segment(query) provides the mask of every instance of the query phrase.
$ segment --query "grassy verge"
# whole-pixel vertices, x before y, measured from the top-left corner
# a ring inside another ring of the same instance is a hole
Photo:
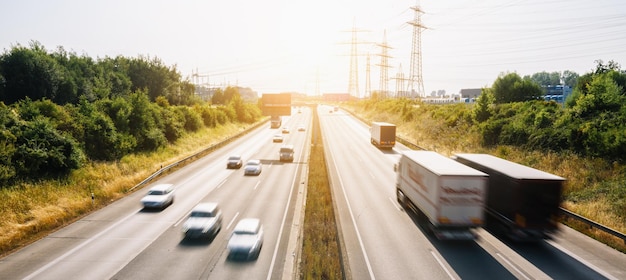
[[[309,174],[304,223],[303,245],[301,257],[300,274],[300,279],[344,279],[343,275],[335,217],[330,186],[328,179],[327,170],[324,154],[323,144],[316,110],[314,110],[311,153],[309,163]]]
[[[175,144],[152,153],[138,154],[127,156],[116,162],[94,162],[72,173],[67,179],[25,183],[19,185],[0,188],[0,247],[0,256],[4,256],[16,249],[32,242],[92,211],[107,205],[125,195],[131,188],[163,166],[185,158],[241,132],[245,128],[240,124],[232,124],[203,130],[183,137]],[[91,200],[91,193],[95,194],[95,200]]]
[[[396,124],[398,135],[419,146],[448,156],[458,152],[471,153],[487,153],[548,172],[566,178],[566,182],[562,207],[620,232],[626,233],[626,175],[626,165],[598,158],[584,158],[570,152],[530,151],[511,146],[485,147],[480,146],[480,137],[471,126],[473,124],[463,122],[459,112],[467,112],[466,104],[459,104],[442,106],[432,105],[422,105],[425,113],[413,115],[411,119],[403,119],[400,114],[387,112],[378,108],[366,108],[352,104],[343,104],[344,108],[349,108],[355,115],[366,121],[386,121]],[[563,220],[563,223],[589,236],[622,252],[626,252],[626,244],[620,239],[570,220]]]

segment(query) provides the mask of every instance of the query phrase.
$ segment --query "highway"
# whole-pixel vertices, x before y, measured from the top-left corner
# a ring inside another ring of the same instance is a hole
[[[310,127],[311,119],[311,110],[306,110],[285,119],[284,125],[291,128],[291,133],[285,135],[284,144],[293,144],[295,148],[294,163],[278,162],[278,151],[282,143],[272,143],[272,137],[281,130],[269,129],[269,123],[253,131],[218,150],[152,183],[173,183],[176,187],[174,204],[161,211],[143,210],[139,201],[149,186],[130,195],[0,260],[0,279],[276,279],[281,278],[286,265],[291,266],[294,262],[292,245],[288,251],[290,234],[294,223],[294,211],[297,197],[304,187],[303,181],[310,140],[309,129],[304,132],[295,131],[300,124]],[[247,217],[260,218],[263,224],[265,236],[262,250],[257,261],[227,261],[227,241],[237,221]],[[224,216],[222,229],[213,240],[201,241],[183,239],[181,226],[191,210],[198,202],[219,202]],[[236,170],[226,169],[226,159],[233,154],[240,154],[245,159],[261,159],[264,171],[258,176],[244,176],[243,169]]]
[[[343,111],[333,112],[331,106],[320,106],[319,113],[330,177],[347,257],[349,277],[353,279],[626,279],[626,255],[608,247],[564,226],[554,240],[536,243],[511,243],[482,229],[475,230],[479,239],[472,241],[439,241],[418,226],[414,215],[407,214],[396,201],[394,164],[398,161],[400,152],[409,149],[398,143],[393,150],[379,150],[370,143],[369,127]]]
[[[93,213],[0,260],[0,279],[291,279],[294,273],[298,229],[302,212],[312,115],[311,109],[305,108],[284,119],[284,126],[292,129],[283,143],[272,143],[273,135],[281,132],[266,124],[200,159]],[[482,229],[475,230],[478,240],[459,242],[438,240],[419,227],[414,216],[404,211],[396,202],[394,165],[405,147],[398,143],[393,150],[380,150],[370,144],[368,127],[344,111],[332,112],[332,107],[321,105],[318,110],[330,180],[336,207],[347,279],[626,279],[626,255],[566,227],[552,240],[535,243],[513,243]],[[261,218],[265,231],[264,246],[257,261],[228,261],[226,244],[236,222],[245,217]],[[200,202],[219,202],[224,216],[222,229],[213,240],[183,240],[181,226],[192,208]],[[139,201],[149,187],[158,183],[176,184],[176,201],[163,211],[145,211]],[[258,176],[243,176],[243,170],[226,170],[226,157],[238,153],[245,159],[261,159],[264,171]],[[293,163],[278,162],[278,149],[283,144],[294,144],[296,157]],[[295,130],[300,124],[308,128],[303,132]]]

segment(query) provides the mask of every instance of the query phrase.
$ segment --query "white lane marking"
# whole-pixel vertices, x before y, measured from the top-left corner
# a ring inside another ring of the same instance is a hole
[[[121,219],[107,228],[90,238],[89,238],[79,245],[68,251],[62,255],[53,260],[46,265],[40,268],[24,278],[22,279],[26,280],[34,278],[42,272],[55,265],[75,252],[79,250],[90,243],[94,240],[98,238],[125,221],[137,213],[133,213]]]
[[[590,268],[608,279],[613,279],[615,280],[620,279],[613,276],[607,272],[594,265],[580,257],[576,255],[572,252],[566,249],[555,242],[554,241],[550,241],[548,240],[547,242],[556,248],[564,252],[571,257],[582,263],[586,266]]]
[[[253,189],[256,190],[259,185],[260,185],[261,181],[257,181],[257,182]]]
[[[402,208],[398,205],[392,197],[388,197],[388,198],[391,203],[398,211],[402,212]]]
[[[446,268],[444,264],[439,258],[435,252],[431,249],[429,249],[430,252],[432,256],[433,256],[440,266],[446,273],[450,278],[451,279],[456,279],[452,273]]]
[[[288,198],[288,200],[285,206],[283,217],[279,231],[279,233],[275,248],[273,254],[272,259],[270,264],[270,268],[266,279],[270,280],[272,275],[274,264],[275,264],[279,246],[283,231],[286,221],[288,211],[291,201],[292,196],[294,189],[295,184],[297,177],[297,173],[294,173]],[[298,168],[296,168],[297,172]]]
[[[226,229],[229,229],[235,221],[239,215],[239,212],[237,212],[233,218],[231,220],[227,226]]]
[[[531,278],[528,277],[524,272],[520,270],[503,255],[501,253],[497,252],[496,255],[504,261],[508,265],[513,268],[516,272],[524,277],[524,279],[526,279],[530,280]]]
[[[227,178],[225,179],[220,183],[217,185],[216,189],[218,189],[223,185],[224,185],[227,180]]]
[[[175,228],[176,227],[184,220],[188,217],[193,210],[193,209],[189,211],[184,215],[175,223],[173,227]]]
[[[363,241],[360,232],[356,223],[356,220],[349,201],[347,195],[341,176],[338,176],[339,182],[348,208],[357,237],[365,260],[368,271],[370,275],[370,279],[375,279],[375,278],[369,258],[365,249]],[[336,173],[339,174],[339,171],[337,170],[337,166],[334,156],[333,159],[333,164],[335,167]]]

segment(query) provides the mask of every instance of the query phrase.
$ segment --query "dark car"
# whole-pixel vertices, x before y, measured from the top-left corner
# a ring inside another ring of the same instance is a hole
[[[242,167],[242,165],[243,165],[241,156],[237,155],[232,155],[234,156],[230,156],[227,161],[227,168],[230,169],[238,169]]]

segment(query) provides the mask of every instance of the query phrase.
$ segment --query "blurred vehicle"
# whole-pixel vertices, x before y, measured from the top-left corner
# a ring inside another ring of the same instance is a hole
[[[301,110],[299,108],[297,112],[300,113],[301,113]]]
[[[141,203],[143,204],[144,208],[158,208],[162,209],[170,205],[174,202],[174,193],[175,189],[173,184],[157,184],[149,189],[148,193],[141,199]]]
[[[227,160],[227,169],[238,169],[242,167],[243,163],[242,164],[242,159],[240,155],[231,155]]]
[[[305,131],[306,130],[304,126],[299,126],[297,130],[300,131]]]
[[[244,175],[258,175],[261,173],[262,169],[262,165],[260,160],[254,159],[253,160],[249,160],[244,167]]]
[[[285,127],[283,127],[282,132],[284,134],[289,134],[290,132],[289,128]]]
[[[222,227],[222,214],[220,208],[217,203],[211,203],[200,203],[193,208],[189,216],[182,227],[185,238],[210,238],[215,237]]]
[[[373,122],[370,129],[371,135],[371,143],[380,149],[391,149],[394,147],[396,139],[396,127],[394,124],[383,122]]]
[[[282,135],[278,134],[276,134],[275,136],[274,134],[273,141],[273,142],[277,142],[282,143],[284,138]]]
[[[284,145],[280,148],[279,153],[279,159],[282,163],[284,161],[289,162],[293,162],[294,158],[294,146],[292,145]]]
[[[239,221],[235,227],[226,247],[229,249],[228,259],[241,259],[246,260],[257,259],[263,244],[263,229],[259,219],[251,218],[247,218]]]

